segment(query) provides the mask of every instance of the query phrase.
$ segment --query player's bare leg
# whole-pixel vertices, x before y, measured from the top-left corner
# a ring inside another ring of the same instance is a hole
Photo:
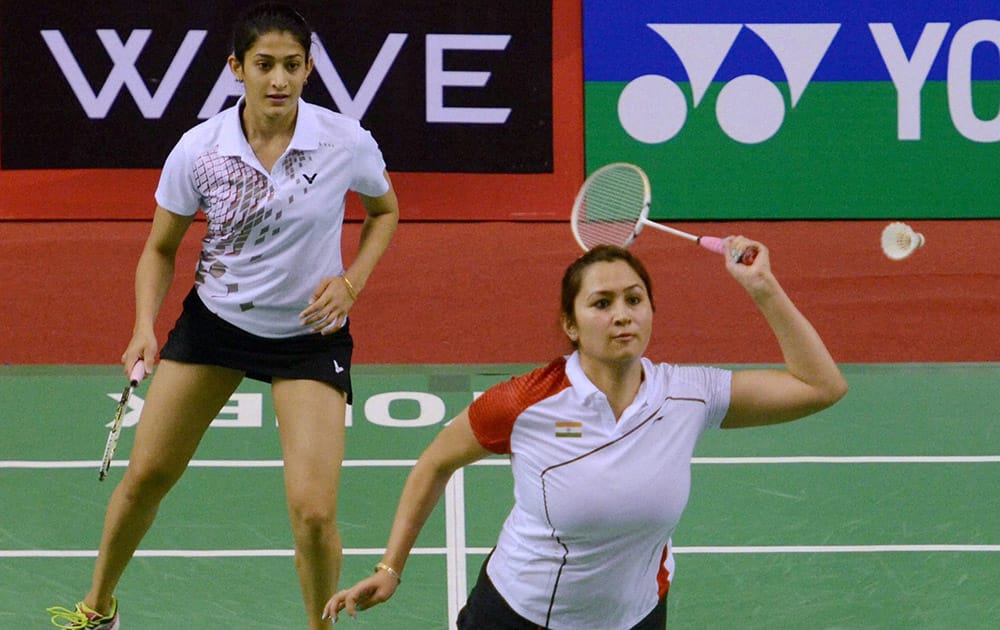
[[[313,381],[275,379],[272,388],[283,452],[286,495],[291,526],[295,542],[295,564],[299,576],[308,622],[309,629],[330,628],[330,621],[321,620],[323,608],[330,595],[336,591],[341,567],[342,547],[336,520],[337,493],[344,450],[345,416],[345,395],[328,384]]]
[[[157,367],[147,392],[129,459],[129,465],[111,497],[106,512],[103,531],[90,589],[83,602],[98,612],[107,612],[111,607],[113,591],[139,543],[152,523],[162,499],[185,470],[208,426],[242,380],[244,373],[231,369],[163,360]]]

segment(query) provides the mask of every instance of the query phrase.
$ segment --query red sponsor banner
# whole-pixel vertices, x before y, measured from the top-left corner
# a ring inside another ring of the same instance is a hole
[[[405,168],[395,169],[391,154],[386,157],[398,193],[404,220],[456,221],[476,220],[560,220],[565,218],[583,174],[581,5],[571,0],[553,0],[551,16],[551,99],[541,104],[546,119],[534,135],[519,129],[500,141],[470,142],[460,134],[435,138],[420,130],[406,129],[425,145],[410,154]],[[61,155],[47,157],[30,146],[45,124],[22,122],[10,114],[14,107],[4,107],[4,140],[0,147],[0,220],[143,220],[151,218],[159,168],[41,168],[17,166],[17,160],[59,164]],[[446,165],[429,156],[448,152],[448,142],[469,152],[470,172],[460,172],[461,165]],[[505,156],[517,138],[535,143],[529,153],[505,162],[490,156]],[[376,121],[370,127],[384,150],[395,127]],[[52,50],[61,42],[74,46],[69,34],[58,33],[45,41]],[[122,142],[142,142],[142,135],[124,126],[121,130]],[[363,218],[360,202],[351,198],[348,213],[350,220]],[[6,72],[1,100],[11,96],[12,73]],[[129,49],[128,30],[118,34],[121,50]],[[462,65],[463,58],[442,57],[444,63]],[[61,151],[57,143],[42,141],[48,151]],[[59,118],[57,109],[44,114],[54,120]],[[9,33],[11,13],[3,11]],[[90,78],[90,84],[100,88],[100,79]],[[100,105],[96,88],[92,108]],[[503,81],[502,67],[492,74]],[[65,107],[80,107],[74,102],[66,102]],[[188,127],[199,122],[192,115]],[[73,137],[73,129],[67,129],[63,134]],[[431,165],[425,172],[419,166],[424,163]],[[547,134],[539,144],[537,134]]]

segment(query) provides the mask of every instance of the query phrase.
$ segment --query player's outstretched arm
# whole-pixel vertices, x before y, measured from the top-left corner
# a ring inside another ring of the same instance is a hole
[[[374,574],[335,594],[328,602],[324,610],[324,618],[338,618],[340,612],[345,610],[352,618],[361,610],[365,610],[388,600],[399,586],[407,559],[424,524],[438,502],[455,470],[491,454],[480,445],[472,431],[467,408],[444,428],[422,454],[408,476],[397,509],[386,550]]]
[[[787,295],[771,271],[768,249],[761,243],[742,237],[728,238],[729,255],[725,256],[727,269],[748,293],[770,326],[779,344],[785,363],[784,369],[756,369],[734,371],[730,407],[722,426],[728,428],[768,425],[794,420],[817,412],[834,404],[846,394],[848,385],[818,333]],[[736,254],[750,249],[758,251],[755,260],[749,265],[738,263]]]

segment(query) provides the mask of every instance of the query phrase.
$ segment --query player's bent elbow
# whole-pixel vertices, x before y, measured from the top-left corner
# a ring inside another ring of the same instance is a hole
[[[814,385],[807,400],[802,401],[804,405],[790,412],[790,417],[784,417],[776,422],[782,422],[807,417],[829,408],[846,396],[848,389],[848,384],[842,377]]]
[[[822,390],[818,403],[820,409],[825,409],[835,404],[846,396],[849,389],[849,385],[842,375],[838,375],[839,377],[826,385]]]
[[[835,402],[840,400],[846,396],[849,390],[849,385],[845,379],[842,376],[839,382],[837,392],[836,400]]]

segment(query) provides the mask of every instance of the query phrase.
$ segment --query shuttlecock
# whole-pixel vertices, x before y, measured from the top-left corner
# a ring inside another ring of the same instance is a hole
[[[901,260],[909,256],[917,249],[924,245],[925,240],[923,235],[915,231],[907,224],[900,222],[893,222],[885,227],[881,236],[881,244],[883,251],[887,257],[893,260]]]

